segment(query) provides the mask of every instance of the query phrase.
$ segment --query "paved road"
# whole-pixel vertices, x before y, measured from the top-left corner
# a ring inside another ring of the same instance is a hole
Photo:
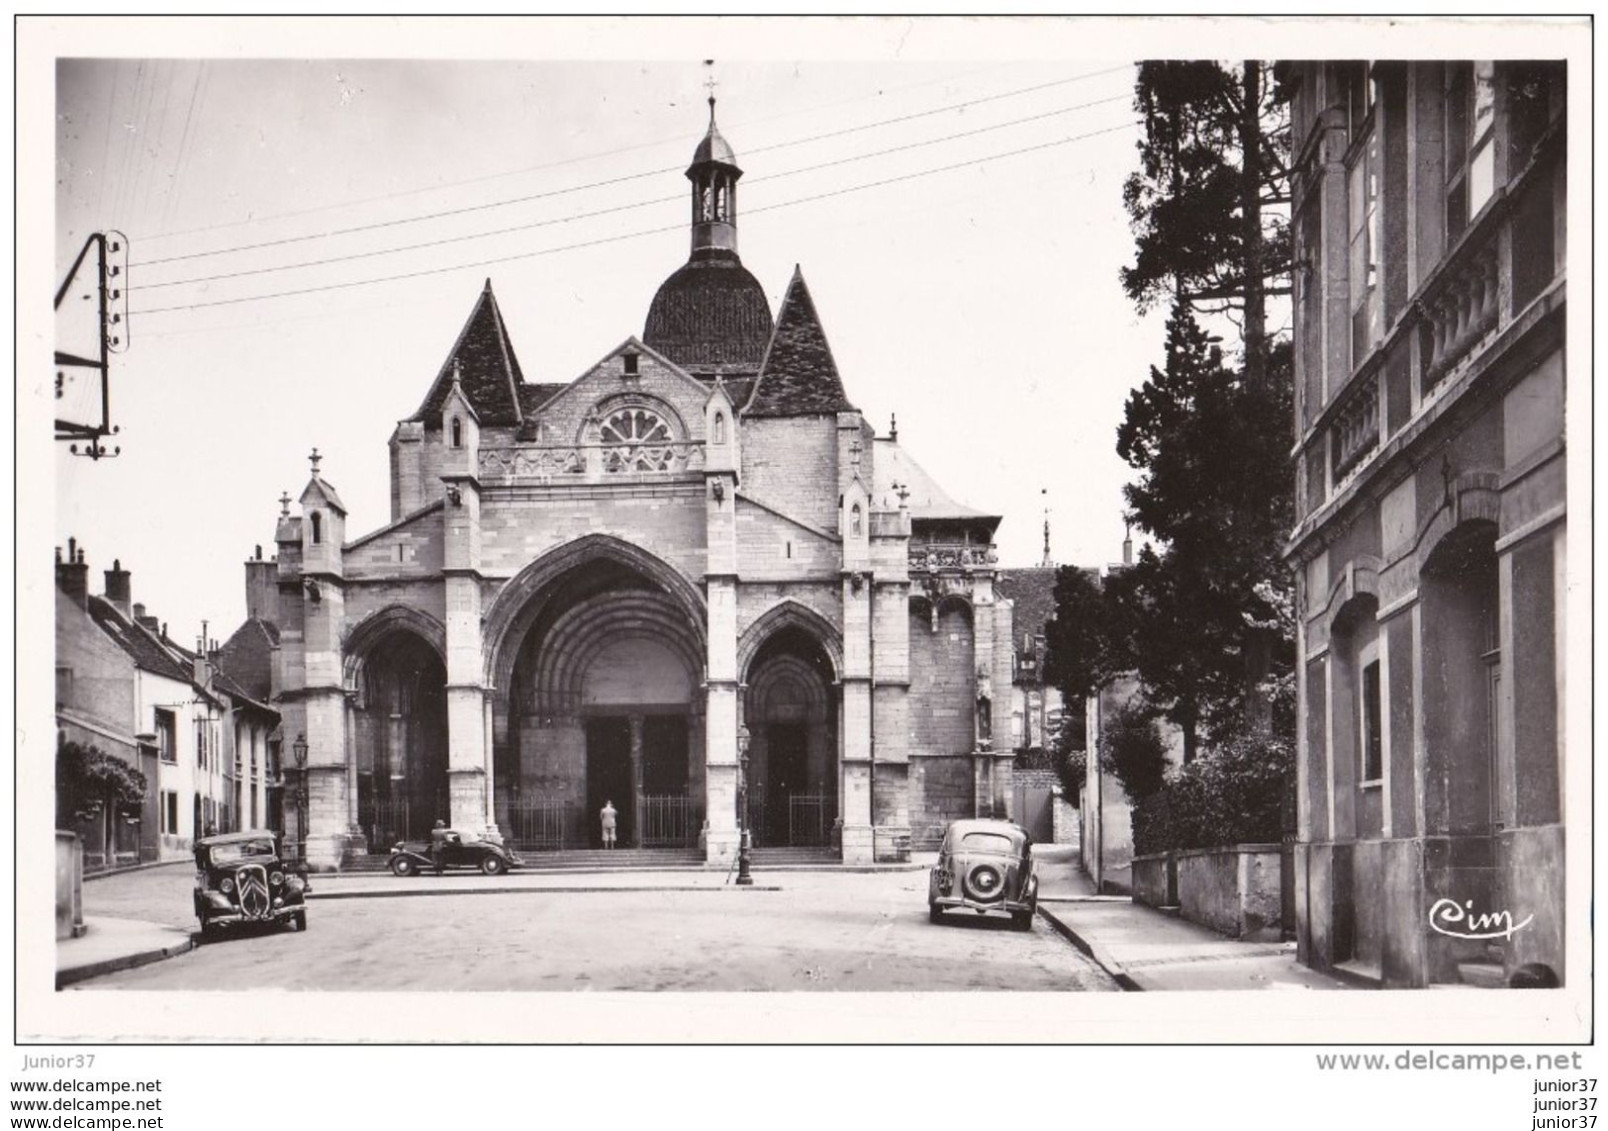
[[[1039,920],[1030,933],[1012,930],[1008,921],[959,916],[937,927],[927,922],[923,871],[872,874],[776,873],[758,878],[783,890],[744,890],[721,886],[675,891],[519,891],[473,894],[477,877],[443,878],[452,894],[391,898],[316,899],[309,908],[310,931],[245,935],[201,947],[186,956],[82,983],[86,989],[516,990],[748,990],[781,991],[994,990],[1033,991],[1115,990],[1111,979]],[[134,916],[187,924],[189,871],[164,869],[87,884],[86,907],[91,914]],[[637,886],[686,884],[685,875],[618,875],[609,881]],[[321,890],[333,892],[346,880],[325,880]],[[550,889],[556,877],[528,877]]]

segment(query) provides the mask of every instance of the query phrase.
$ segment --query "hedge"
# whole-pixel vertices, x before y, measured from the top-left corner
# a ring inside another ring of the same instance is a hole
[[[1250,736],[1230,742],[1173,773],[1159,791],[1135,803],[1132,817],[1134,850],[1138,854],[1249,843],[1269,843],[1281,841],[1285,822],[1285,801],[1288,784],[1294,772],[1294,755],[1289,743],[1267,736]]]

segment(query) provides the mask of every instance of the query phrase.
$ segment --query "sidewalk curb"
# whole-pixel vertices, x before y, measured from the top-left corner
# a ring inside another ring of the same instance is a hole
[[[1056,931],[1092,960],[1125,991],[1140,992],[1145,988],[1134,980],[1118,962],[1101,948],[1087,940],[1041,902],[1037,907],[1038,914]]]
[[[183,867],[193,869],[193,861],[180,859],[182,860],[161,860],[148,862],[112,869],[106,869],[93,872],[86,872],[82,878],[85,883],[168,867]]]
[[[176,937],[172,945],[122,955],[57,970],[55,982],[57,991],[72,984],[115,972],[147,965],[184,954],[195,948],[193,936]]]
[[[511,894],[590,894],[672,892],[677,893],[700,892],[781,892],[783,888],[772,885],[723,885],[716,886],[675,885],[655,886],[642,885],[624,886],[591,885],[581,886],[512,887],[508,886],[459,888],[437,887],[397,887],[393,889],[337,892],[315,891],[308,894],[309,901],[352,899],[377,899],[472,895]]]

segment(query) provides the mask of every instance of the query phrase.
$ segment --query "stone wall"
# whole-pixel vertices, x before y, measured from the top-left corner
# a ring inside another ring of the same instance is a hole
[[[1278,845],[1241,845],[1222,848],[1190,850],[1177,853],[1177,895],[1182,917],[1239,939],[1277,940],[1280,936],[1280,850]]]
[[[911,712],[910,747],[912,754],[969,754],[975,747],[976,686],[973,626],[968,608],[956,602],[946,603],[940,611],[935,633],[931,616],[924,605],[918,605],[910,617],[910,644]]]
[[[819,530],[835,532],[839,529],[838,498],[837,422],[834,416],[748,419],[742,423],[742,492],[756,501]],[[869,453],[865,453],[862,476],[869,483]]]
[[[912,756],[909,768],[909,797],[912,846],[917,851],[936,851],[949,821],[975,815],[974,755],[968,753],[956,756]]]

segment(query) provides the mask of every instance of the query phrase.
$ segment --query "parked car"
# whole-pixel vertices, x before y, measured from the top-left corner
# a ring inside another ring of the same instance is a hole
[[[396,876],[411,876],[425,870],[441,873],[448,868],[475,868],[488,875],[499,875],[511,868],[522,866],[524,861],[518,854],[472,830],[439,828],[432,831],[431,842],[398,842],[390,852],[389,868]]]
[[[194,850],[197,872],[192,900],[203,936],[211,937],[224,927],[246,924],[290,924],[300,932],[307,926],[305,899],[310,887],[303,872],[288,867],[281,854],[278,833],[256,830],[203,837],[195,842]]]
[[[1031,836],[1020,826],[1007,820],[970,819],[951,822],[942,843],[939,857],[930,874],[928,901],[930,921],[940,922],[946,910],[968,908],[979,914],[1007,912],[1016,928],[1030,931],[1036,908],[1038,885],[1031,853]]]

